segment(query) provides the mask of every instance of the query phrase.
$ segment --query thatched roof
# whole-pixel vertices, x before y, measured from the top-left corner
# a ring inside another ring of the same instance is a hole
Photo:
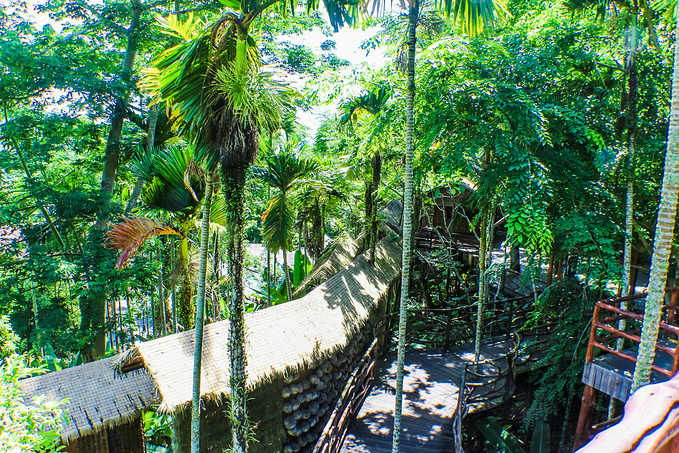
[[[297,289],[293,292],[293,300],[303,295],[309,286],[313,286],[314,282],[320,282],[328,279],[347,266],[355,259],[359,252],[364,246],[364,236],[362,235],[356,240],[349,238],[344,238],[332,244],[327,253],[317,260],[312,269],[299,285]],[[378,212],[380,229],[385,233],[389,234],[393,232],[401,236],[402,203],[398,200],[394,199]]]
[[[384,239],[377,248],[375,266],[369,264],[365,256],[361,256],[343,270],[300,299],[245,315],[248,387],[252,389],[264,383],[306,367],[312,366],[348,345],[352,336],[370,316],[387,292],[389,284],[400,274],[401,247],[394,239]],[[161,411],[171,412],[190,403],[192,396],[192,375],[194,344],[194,330],[139,344],[133,352],[119,362],[124,367],[130,360],[141,359],[153,378],[162,398]],[[228,351],[229,321],[223,321],[206,326],[204,334],[201,386],[202,397],[218,400],[229,393],[229,362]]]
[[[393,199],[383,208],[378,213],[378,217],[380,220],[380,226],[383,231],[387,232],[387,229],[394,232],[400,236],[402,234],[401,229],[401,223],[403,215],[403,206],[400,200],[396,199]]]
[[[26,393],[26,402],[42,395],[46,395],[46,401],[61,401],[67,398],[68,402],[62,407],[67,410],[68,426],[62,426],[60,430],[63,440],[67,442],[107,427],[123,423],[137,416],[143,408],[148,407],[157,402],[153,381],[147,372],[142,369],[120,374],[114,370],[114,364],[120,360],[120,355],[42,375],[20,381],[19,386]]]
[[[293,299],[298,298],[304,294],[308,285],[312,285],[316,282],[327,280],[352,262],[358,254],[360,249],[358,242],[348,237],[343,237],[334,242],[323,256],[317,260],[311,270],[293,293]]]

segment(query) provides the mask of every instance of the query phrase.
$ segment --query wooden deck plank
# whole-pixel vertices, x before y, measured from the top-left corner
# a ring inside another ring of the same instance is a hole
[[[401,451],[412,452],[450,452],[452,447],[452,419],[457,403],[460,379],[465,363],[473,361],[473,344],[468,344],[452,348],[450,352],[445,353],[441,350],[410,350],[406,352],[404,380],[404,396],[401,443]],[[341,451],[345,453],[390,453],[391,449],[395,395],[396,353],[393,352],[381,358],[377,366],[375,382],[358,415],[351,425]],[[482,350],[482,359],[495,358],[507,353],[513,345],[509,340],[483,345]],[[486,402],[485,406],[497,403]]]
[[[632,362],[616,356],[612,354],[603,354],[596,357],[592,363],[586,363],[583,371],[582,382],[600,391],[621,401],[626,401],[629,396],[635,364]],[[663,367],[669,367],[671,370],[671,357],[663,352],[656,353],[654,364]],[[669,378],[652,370],[651,377],[651,383],[656,383],[665,381]],[[624,350],[624,352],[635,357],[637,352],[632,350]]]

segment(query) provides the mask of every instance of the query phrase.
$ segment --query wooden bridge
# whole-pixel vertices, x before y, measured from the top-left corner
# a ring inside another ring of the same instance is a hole
[[[479,362],[474,363],[473,343],[466,343],[448,348],[449,336],[439,336],[439,342],[446,342],[446,347],[410,348],[406,351],[404,385],[404,395],[401,444],[404,451],[449,452],[460,438],[461,419],[468,413],[495,408],[510,398],[514,389],[514,379],[518,370],[532,360],[532,354],[518,352],[521,341],[517,334],[500,336],[482,345]],[[375,340],[350,378],[336,407],[314,449],[313,453],[379,453],[391,451],[394,404],[395,400],[396,352],[392,351],[379,358],[379,341]],[[412,310],[411,315],[416,318],[425,314],[432,319],[419,325],[420,329],[412,329],[408,340],[411,345],[420,345],[423,341],[435,345],[432,340],[422,339],[422,332],[430,332],[438,317],[446,332],[459,318],[442,310]],[[524,344],[538,342],[547,335],[534,333],[523,338]],[[489,324],[496,333],[499,325],[505,328],[495,315]],[[521,310],[516,310],[508,321],[521,316]],[[509,305],[519,301],[509,301]]]
[[[454,418],[458,408],[461,382],[467,367],[473,360],[473,343],[453,347],[450,351],[432,349],[407,351],[404,372],[404,394],[401,444],[403,451],[449,452],[454,442]],[[387,453],[391,451],[393,419],[395,400],[396,353],[392,352],[379,360],[376,369],[376,377],[372,388],[355,419],[349,427],[341,452]],[[488,375],[484,387],[488,394],[469,409],[488,409],[502,403],[513,390],[512,372],[507,372],[513,366],[511,354],[514,348],[513,340],[502,340],[483,345],[481,360],[494,360],[502,373],[499,377],[488,366],[481,370]]]

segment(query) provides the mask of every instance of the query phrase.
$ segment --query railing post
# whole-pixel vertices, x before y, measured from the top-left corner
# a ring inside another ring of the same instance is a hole
[[[599,320],[600,310],[598,303],[594,307],[591,330],[590,339],[588,345],[586,356],[586,363],[591,363],[593,359],[594,347],[594,343],[596,339],[596,333],[597,325]]]
[[[677,306],[677,299],[679,288],[672,288],[670,303],[668,309],[668,318],[667,324],[674,324],[674,320],[676,312]]]
[[[510,304],[509,307],[508,323],[507,328],[506,336],[508,337],[511,335],[514,318],[514,312],[515,314],[514,305],[516,302],[515,298]]]
[[[446,329],[445,334],[444,349],[447,353],[450,347],[450,335],[452,327],[452,308],[448,308],[447,318]]]

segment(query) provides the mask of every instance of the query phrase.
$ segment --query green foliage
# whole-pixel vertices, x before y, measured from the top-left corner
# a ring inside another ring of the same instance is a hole
[[[565,278],[549,286],[539,297],[533,319],[527,322],[527,328],[548,323],[555,323],[553,330],[554,334],[550,339],[550,347],[538,365],[544,365],[540,372],[533,377],[537,385],[533,401],[524,420],[524,428],[533,428],[542,420],[554,419],[564,408],[569,398],[573,398],[576,394],[575,388],[580,385],[580,376],[585,357],[589,328],[594,302],[602,296],[599,291],[594,292],[570,278]]]
[[[270,199],[266,210],[262,216],[263,222],[262,234],[265,239],[267,246],[273,253],[280,250],[293,251],[292,236],[295,221],[295,213],[292,205],[293,201],[291,196],[306,183],[311,183],[306,179],[319,169],[318,164],[310,159],[301,158],[299,154],[289,149],[284,149],[266,159],[266,168],[257,170],[255,174],[281,193]]]
[[[61,424],[66,422],[63,410],[59,406],[64,403],[45,402],[41,397],[32,402],[25,401],[23,393],[18,386],[18,380],[45,372],[45,368],[34,368],[26,365],[24,357],[15,354],[5,358],[0,367],[0,420],[4,420],[0,428],[0,449],[9,452],[19,451],[52,452],[63,450],[63,446],[59,446],[61,439],[58,430]]]
[[[531,453],[548,453],[551,451],[550,438],[550,425],[543,420],[538,420],[535,428],[533,432],[531,444]]]
[[[518,439],[497,423],[496,418],[488,417],[477,421],[477,426],[482,433],[486,438],[489,444],[487,447],[487,452],[523,453],[525,453]]]
[[[9,321],[9,317],[5,315],[6,316],[0,316],[0,360],[16,352],[19,340],[19,337],[15,334]]]
[[[170,448],[173,431],[172,424],[172,420],[170,416],[166,414],[161,414],[152,410],[143,412],[142,416],[143,430],[147,445],[150,445],[154,447],[161,447]]]

